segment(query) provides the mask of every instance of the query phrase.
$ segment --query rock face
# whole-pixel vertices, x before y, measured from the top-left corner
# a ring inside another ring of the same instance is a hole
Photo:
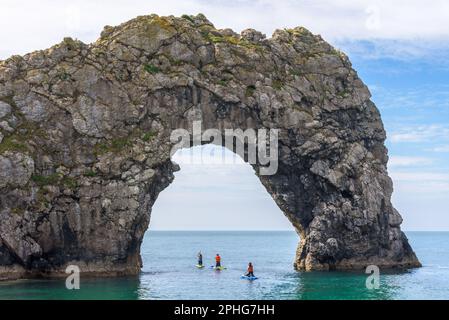
[[[387,151],[384,145],[385,133],[378,110],[370,100],[370,93],[352,68],[348,57],[302,27],[275,31],[271,39],[250,28],[237,35],[231,29],[218,30],[201,14],[196,16],[170,17],[142,16],[116,27],[105,27],[98,42],[88,45],[69,38],[49,49],[0,61],[0,278],[15,278],[43,275],[54,276],[63,275],[66,265],[77,264],[82,272],[100,275],[136,274],[141,270],[140,245],[150,220],[151,209],[159,193],[172,182],[177,167],[170,159],[170,133],[177,128],[191,129],[193,120],[202,120],[203,129],[250,128],[279,128],[279,169],[275,175],[260,176],[260,180],[301,236],[294,266],[301,270],[357,269],[373,264],[383,267],[416,267],[420,264],[400,229],[401,217],[391,204],[392,182],[387,173]]]

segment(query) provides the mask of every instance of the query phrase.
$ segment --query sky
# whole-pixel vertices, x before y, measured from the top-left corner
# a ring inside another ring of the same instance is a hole
[[[0,0],[0,59],[48,47],[68,36],[90,43],[98,37],[104,25],[116,25],[138,15],[154,13],[161,15],[175,15],[204,13],[218,28],[231,27],[237,32],[249,27],[262,31],[269,37],[275,29],[304,26],[348,54],[359,75],[371,90],[373,100],[380,110],[387,133],[387,145],[390,157],[388,168],[394,183],[393,203],[404,217],[403,230],[449,230],[449,7],[449,1],[437,0],[377,0],[307,0],[297,1],[233,0],[229,1],[203,0],[171,1],[117,0],[100,1],[84,0],[77,1],[45,0],[38,1]],[[162,192],[153,209],[151,229],[203,230],[208,229],[242,229],[246,230],[291,229],[290,225],[258,181],[249,165],[243,163],[225,164],[208,157],[207,163],[192,164],[183,154],[174,156],[183,169],[176,173],[175,182]],[[217,155],[222,150],[206,148],[202,153],[210,154],[214,150]],[[195,150],[192,157],[198,157],[201,151]]]

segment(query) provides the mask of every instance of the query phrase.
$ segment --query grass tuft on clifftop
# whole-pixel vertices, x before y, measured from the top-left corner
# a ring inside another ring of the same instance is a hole
[[[194,20],[191,16],[184,14],[180,17],[187,20],[193,23],[194,23]]]

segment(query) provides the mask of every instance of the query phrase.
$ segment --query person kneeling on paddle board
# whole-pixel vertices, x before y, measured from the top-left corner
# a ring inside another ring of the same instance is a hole
[[[221,266],[221,258],[219,254],[216,254],[215,260],[216,262],[216,268],[222,267]]]
[[[203,264],[203,257],[201,251],[198,253],[198,266],[202,266]]]
[[[251,262],[250,261],[247,269],[247,273],[246,276],[249,277],[255,277],[254,274],[254,270],[253,266]]]

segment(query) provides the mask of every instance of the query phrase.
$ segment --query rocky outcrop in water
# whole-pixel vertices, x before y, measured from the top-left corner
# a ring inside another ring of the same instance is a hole
[[[116,27],[105,27],[99,40],[89,45],[69,38],[49,49],[11,58],[0,62],[0,278],[16,278],[41,275],[61,275],[69,264],[79,265],[82,272],[97,275],[137,274],[140,270],[140,245],[150,220],[151,209],[159,193],[172,182],[177,167],[170,159],[170,133],[177,128],[191,129],[193,120],[201,120],[204,128],[279,129],[279,169],[275,175],[259,177],[262,183],[301,236],[295,263],[297,270],[357,269],[373,263],[381,267],[415,267],[420,265],[400,227],[401,217],[391,204],[392,182],[387,173],[387,151],[384,145],[385,133],[378,110],[370,100],[370,93],[352,68],[347,56],[304,28],[277,30],[270,39],[250,28],[238,34],[229,29],[217,30],[204,16],[162,17],[151,15],[139,17]]]

